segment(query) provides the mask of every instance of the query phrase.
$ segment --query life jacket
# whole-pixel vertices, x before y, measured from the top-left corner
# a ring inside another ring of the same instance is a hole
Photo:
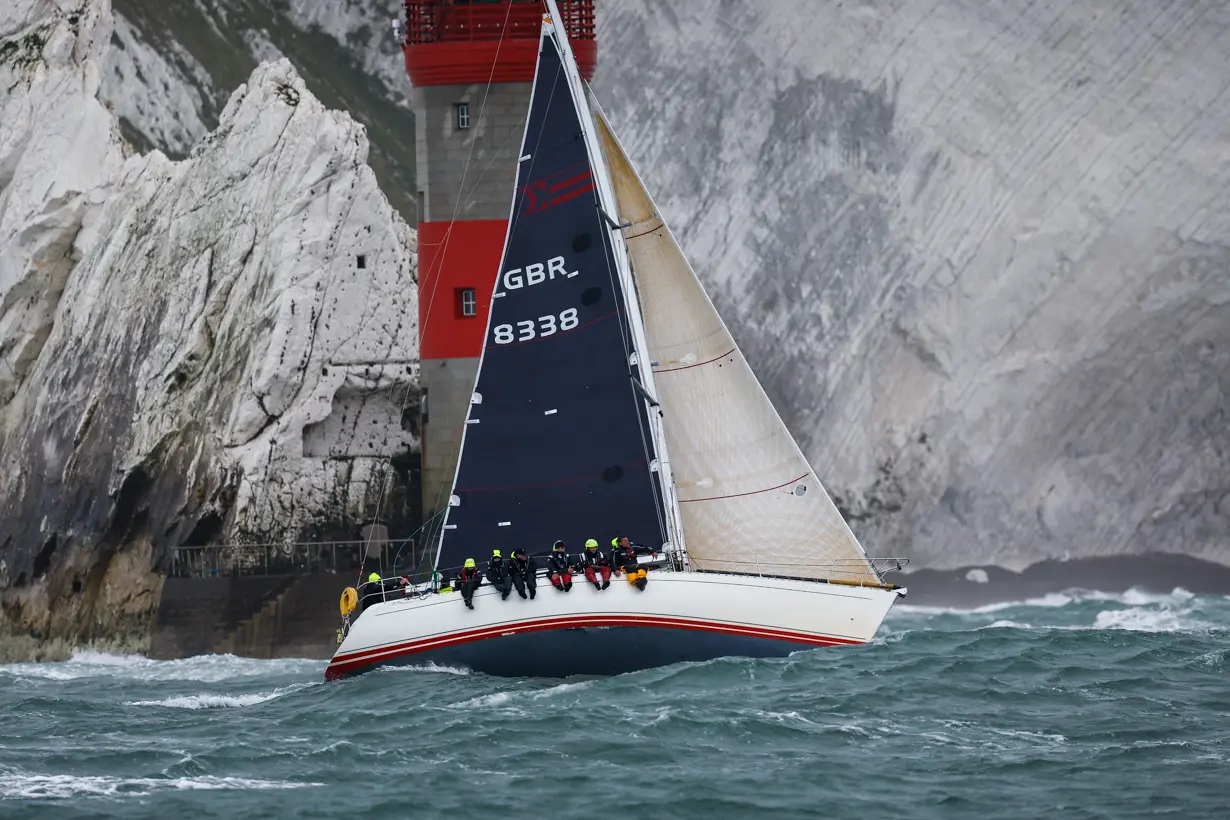
[[[488,563],[488,577],[494,580],[501,578],[506,574],[506,568],[502,557],[498,558],[493,556]]]
[[[527,578],[534,574],[536,568],[532,557],[527,555],[525,558],[519,558],[515,553],[511,559],[510,569],[520,574],[522,578]]]
[[[571,565],[567,553],[563,552],[551,552],[547,560],[548,568],[551,572],[562,573],[568,573],[571,569]]]
[[[471,580],[479,574],[477,568],[463,568],[459,573],[458,577],[459,581],[463,584]]]
[[[600,568],[606,566],[610,566],[609,560],[600,548],[593,550],[585,550],[583,560],[586,567]]]
[[[637,565],[637,557],[635,552],[630,545],[627,547],[618,547],[615,552],[614,558],[614,562],[618,567],[631,566]]]

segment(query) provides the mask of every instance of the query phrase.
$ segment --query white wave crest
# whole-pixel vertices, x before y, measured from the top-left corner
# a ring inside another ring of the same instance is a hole
[[[261,780],[248,778],[207,776],[171,778],[126,778],[107,776],[41,775],[14,772],[0,774],[0,799],[60,799],[81,796],[145,796],[159,790],[249,790],[292,789],[323,786],[324,783]]]
[[[242,694],[238,695],[210,693],[182,696],[176,696],[158,700],[130,701],[125,704],[131,706],[151,706],[197,710],[202,709],[246,707],[270,701],[299,690],[320,684],[314,683],[307,683],[283,687],[267,692]]]
[[[1185,603],[1194,599],[1194,594],[1182,588],[1176,588],[1169,593],[1151,593],[1133,588],[1124,592],[1116,593],[1091,590],[1074,589],[1016,601],[999,602],[970,608],[930,606],[899,604],[894,607],[894,613],[930,615],[975,615],[992,614],[1011,609],[1026,608],[1038,608],[1053,609],[1087,601],[1116,603],[1128,606],[1142,606]]]
[[[324,662],[302,659],[280,659],[268,660],[244,658],[231,655],[206,655],[177,660],[159,661],[136,655],[116,655],[92,651],[76,651],[68,661],[0,665],[0,675],[60,681],[99,677],[107,677],[143,681],[196,681],[208,683],[240,678],[263,677],[273,674],[298,675],[323,672]]]
[[[927,606],[919,605],[899,604],[894,607],[894,612],[930,615],[972,615],[991,614],[1014,608],[1034,607],[1045,608],[1060,608],[1072,603],[1078,598],[1064,593],[1050,593],[1045,596],[1017,601],[999,602],[970,608]]]
[[[1210,624],[1191,617],[1191,611],[1185,610],[1132,608],[1128,609],[1105,610],[1097,614],[1092,630],[1120,630],[1157,633],[1162,632],[1199,632],[1212,628]]]
[[[1005,619],[1000,619],[978,629],[994,629],[1003,628],[1026,629],[1033,629],[1032,625],[1028,623],[1024,623]]]
[[[90,650],[75,650],[70,657],[69,663],[91,664],[101,666],[135,666],[149,664],[149,659],[139,655],[120,655]]]
[[[452,705],[456,709],[486,708],[504,705],[512,700],[515,693],[509,692],[497,692],[477,697]]]
[[[579,681],[559,684],[536,690],[512,691],[497,692],[476,697],[456,704],[452,704],[450,708],[460,709],[485,708],[500,706],[510,704],[514,706],[522,702],[538,700],[567,692],[584,688],[590,686],[592,681]]]
[[[902,612],[894,619],[898,625],[910,617],[919,618],[932,629],[932,618],[959,618],[963,627],[977,630],[1003,628],[1076,631],[1089,630],[1119,630],[1141,632],[1205,632],[1217,628],[1214,622],[1220,621],[1208,607],[1221,607],[1220,602],[1208,597],[1201,598],[1182,588],[1176,588],[1169,593],[1152,593],[1134,588],[1118,593],[1075,589],[1031,599],[993,604],[970,609],[927,607],[897,607]],[[1028,622],[1018,617],[1029,613]]]
[[[468,676],[472,674],[471,670],[463,668],[437,664],[430,661],[424,664],[404,665],[386,665],[376,668],[376,672],[402,672],[435,673]]]

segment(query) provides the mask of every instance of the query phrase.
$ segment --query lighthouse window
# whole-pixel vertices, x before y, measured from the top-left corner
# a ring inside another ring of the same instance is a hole
[[[470,119],[468,103],[458,103],[456,106],[456,120],[458,129],[468,129],[470,126]]]
[[[477,302],[475,289],[471,288],[463,288],[459,290],[459,296],[460,312],[463,317],[473,317],[477,315]]]

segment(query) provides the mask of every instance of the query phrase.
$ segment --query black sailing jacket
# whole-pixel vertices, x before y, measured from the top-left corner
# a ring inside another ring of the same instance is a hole
[[[528,579],[534,577],[537,569],[535,558],[531,555],[527,555],[526,559],[521,559],[513,554],[509,566],[510,571],[517,573],[524,579]]]

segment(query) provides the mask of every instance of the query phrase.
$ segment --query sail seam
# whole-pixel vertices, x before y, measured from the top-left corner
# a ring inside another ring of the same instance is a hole
[[[492,487],[456,488],[455,493],[501,492],[515,490],[549,487],[594,480],[602,478],[603,473],[596,473],[561,479],[555,481],[530,484],[511,485]],[[644,460],[640,460],[626,464],[616,465],[624,469],[636,468],[649,462]]]
[[[680,499],[678,503],[688,503],[704,501],[720,500],[755,495],[780,489],[795,483],[802,479],[807,477],[810,473],[805,473],[793,479],[777,486],[748,492],[712,497],[692,499]]]
[[[706,361],[675,368],[657,369],[653,371],[656,374],[674,372],[689,369],[706,365],[727,357],[736,352],[737,348],[732,349],[712,359]]]
[[[659,219],[653,220],[656,224],[651,228],[635,234],[629,235],[625,234],[625,240],[628,241],[649,235],[661,230],[664,223]]]

